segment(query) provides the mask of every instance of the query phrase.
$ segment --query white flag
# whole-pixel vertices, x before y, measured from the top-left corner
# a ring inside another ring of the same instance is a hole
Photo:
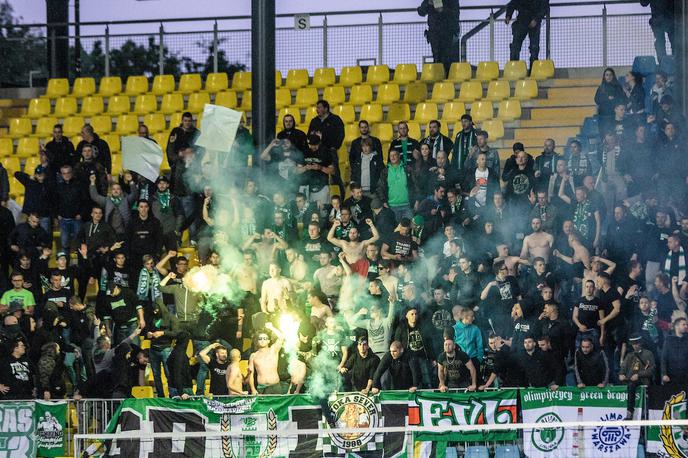
[[[143,176],[154,183],[158,177],[163,157],[163,152],[160,146],[154,141],[147,138],[135,136],[127,136],[122,139],[122,165],[123,169],[135,172]]]
[[[203,114],[201,121],[200,134],[195,143],[197,145],[213,151],[229,152],[235,139],[237,130],[240,124],[242,113],[225,107],[209,104],[205,104]]]

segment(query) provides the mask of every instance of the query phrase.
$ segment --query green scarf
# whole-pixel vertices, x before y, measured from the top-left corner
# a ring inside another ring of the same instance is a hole
[[[122,197],[121,196],[117,197],[111,196],[110,198],[113,203],[116,207],[118,207],[122,201]]]
[[[170,193],[169,191],[165,191],[163,192],[158,192],[158,199],[160,206],[160,208],[161,212],[165,213],[169,211],[170,205]]]

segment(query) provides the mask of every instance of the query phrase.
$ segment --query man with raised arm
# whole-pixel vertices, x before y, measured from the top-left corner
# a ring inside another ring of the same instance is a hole
[[[249,358],[248,371],[248,379],[251,395],[263,394],[284,394],[285,391],[281,384],[278,370],[279,352],[284,341],[284,336],[272,323],[268,322],[265,325],[265,330],[260,331],[257,335],[258,350],[251,354]],[[270,336],[266,330],[270,331],[275,335],[276,339],[274,343],[270,346]]]
[[[365,222],[369,227],[372,233],[372,237],[366,240],[360,241],[359,238],[360,234],[357,227],[352,227],[349,232],[349,240],[340,240],[335,238],[335,232],[342,222],[335,220],[328,234],[327,239],[331,244],[342,249],[348,263],[352,270],[362,276],[367,276],[368,262],[365,256],[366,247],[375,243],[379,238],[379,234],[371,219],[367,218]]]

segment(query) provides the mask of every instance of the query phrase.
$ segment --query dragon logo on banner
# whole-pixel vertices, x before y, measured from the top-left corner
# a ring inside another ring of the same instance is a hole
[[[271,458],[277,449],[277,435],[270,435],[266,437],[259,437],[251,435],[251,432],[264,430],[273,431],[277,430],[278,423],[275,411],[271,409],[265,413],[232,415],[223,412],[220,422],[221,431],[233,431],[238,430],[244,433],[241,437],[237,436],[232,437],[228,436],[223,436],[222,441],[222,451],[224,458],[250,457],[265,458]]]

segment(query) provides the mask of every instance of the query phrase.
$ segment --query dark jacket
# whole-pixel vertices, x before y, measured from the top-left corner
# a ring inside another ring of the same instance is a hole
[[[348,371],[351,382],[351,388],[356,391],[359,391],[366,388],[369,380],[373,380],[376,371],[381,359],[370,350],[368,350],[367,358],[362,358],[357,350],[355,350],[352,356],[350,356],[344,366]]]
[[[436,360],[436,355],[432,340],[420,320],[416,324],[416,328],[410,328],[407,320],[403,319],[399,324],[396,329],[393,340],[400,342],[409,356],[414,356],[420,358],[424,358],[430,361]],[[409,334],[416,329],[420,334],[423,348],[418,351],[411,350],[409,347]]]
[[[349,163],[352,164],[360,160],[360,157],[362,149],[361,145],[362,137],[358,137],[352,141],[349,152]],[[383,154],[382,145],[380,141],[377,137],[370,136],[368,137],[372,142],[371,151],[377,152],[379,154]]]
[[[74,168],[74,176],[80,184],[83,194],[87,195],[89,191],[90,181],[90,175],[95,174],[97,178],[96,183],[97,191],[104,196],[107,192],[108,187],[107,174],[106,170],[102,164],[94,160],[89,161],[82,161],[76,164]]]
[[[524,351],[518,353],[518,364],[525,378],[525,385],[529,387],[537,387],[539,388],[546,387],[554,383],[556,375],[553,370],[556,366],[549,355],[536,347],[531,355]]]
[[[114,231],[110,225],[104,222],[97,224],[95,224],[91,221],[83,223],[77,235],[77,240],[81,243],[85,243],[90,257],[94,254],[96,249],[106,246],[109,247],[113,245],[116,241],[116,236]]]
[[[116,296],[107,295],[105,299],[105,311],[104,318],[111,318],[116,325],[121,325],[132,321],[137,318],[137,310],[141,308],[139,301],[135,293],[129,288],[120,287],[120,293]]]
[[[57,215],[63,218],[75,218],[81,215],[84,205],[83,201],[84,197],[83,190],[75,178],[70,181],[63,181],[56,184],[53,191],[51,192],[55,203],[55,211]]]
[[[388,193],[389,189],[388,180],[388,173],[390,164],[381,171],[376,193],[378,198],[384,203],[388,203]],[[405,171],[410,205],[413,207],[417,197],[417,191],[411,167],[405,165]]]
[[[109,175],[112,171],[112,163],[110,149],[107,142],[94,133],[94,138],[92,142],[90,142],[93,150],[93,156],[96,162],[102,165]],[[81,156],[83,146],[90,143],[83,139],[77,146],[76,149],[78,156]]]
[[[51,237],[44,229],[39,226],[32,228],[28,222],[18,224],[10,234],[9,239],[10,245],[16,245],[31,255],[36,254],[36,249],[43,247],[51,247]]]
[[[317,116],[312,119],[309,125],[308,132],[309,135],[320,131],[322,135],[322,145],[327,148],[337,150],[341,147],[345,137],[344,124],[341,118],[337,115],[333,113],[329,113],[325,119],[321,119]]]
[[[419,145],[427,144],[433,157],[436,157],[436,153],[439,151],[444,151],[448,157],[453,149],[453,143],[451,139],[443,134],[439,133],[435,138],[428,137],[422,138]]]
[[[477,144],[476,129],[472,126],[468,131],[461,130],[456,134],[453,146],[453,151],[450,163],[451,166],[458,170],[464,170],[466,166],[465,163],[468,156],[473,146]]]
[[[688,383],[688,336],[684,336],[680,338],[675,335],[666,336],[661,357],[661,367],[662,375],[670,376],[671,382],[679,382],[683,384]]]
[[[61,141],[57,142],[53,139],[45,145],[45,151],[50,167],[52,176],[53,175],[57,174],[62,166],[69,165],[73,167],[79,162],[80,154],[76,153],[73,143],[67,138],[63,136]]]
[[[172,233],[176,231],[181,233],[185,218],[182,206],[180,200],[174,194],[170,194],[168,209],[163,210],[156,192],[151,201],[150,204],[152,214],[159,220],[164,234]]]
[[[186,132],[180,125],[171,130],[166,149],[166,153],[168,162],[172,167],[177,162],[179,149],[186,146],[191,146],[199,133],[198,129],[195,127]]]
[[[305,133],[297,128],[293,128],[288,130],[284,129],[277,134],[276,138],[281,140],[288,139],[296,148],[302,152],[305,152],[308,147],[307,142],[307,137]]]
[[[22,211],[25,214],[36,213],[41,217],[46,217],[50,216],[50,195],[46,183],[40,183],[36,180],[33,180],[28,174],[21,172],[15,172],[14,176],[25,188],[25,193]]]
[[[507,4],[506,13],[506,18],[512,18],[514,11],[518,11],[518,16],[516,20],[518,23],[526,25],[533,20],[540,21],[549,13],[549,4],[548,0],[512,0]]]
[[[640,2],[642,6],[646,7],[649,5],[651,9],[651,18],[650,23],[652,25],[658,21],[672,21],[674,16],[674,0],[641,0]]]
[[[602,383],[606,384],[609,379],[609,367],[605,352],[598,350],[594,350],[586,356],[580,349],[575,352],[574,368],[577,384],[584,384],[585,386],[592,387]]]
[[[382,171],[385,167],[381,152],[371,152],[372,157],[369,163],[370,185],[370,191],[373,192],[377,187]],[[350,165],[351,171],[351,181],[357,183],[361,184],[362,166],[362,157],[360,153]]]
[[[130,223],[127,234],[128,236],[128,244],[129,250],[132,255],[146,254],[150,254],[155,256],[160,253],[162,245],[162,228],[158,219],[149,213],[147,220],[142,220],[138,214],[134,215]]]
[[[621,85],[616,81],[609,83],[603,81],[597,89],[594,100],[598,108],[598,114],[601,116],[614,116],[614,106],[618,104],[626,105],[626,96]]]
[[[9,198],[9,178],[7,169],[0,163],[0,201],[3,202],[7,201]]]
[[[418,387],[421,381],[420,370],[416,358],[410,358],[408,352],[404,351],[398,359],[394,359],[388,351],[381,359],[373,378],[373,387],[381,389],[381,379],[385,372],[389,371],[390,389],[395,390],[407,390],[412,387]]]
[[[34,397],[32,393],[34,386],[34,371],[32,363],[24,356],[20,358],[14,358],[11,354],[0,360],[0,383],[10,388],[6,394],[0,394],[0,400],[28,400]]]

